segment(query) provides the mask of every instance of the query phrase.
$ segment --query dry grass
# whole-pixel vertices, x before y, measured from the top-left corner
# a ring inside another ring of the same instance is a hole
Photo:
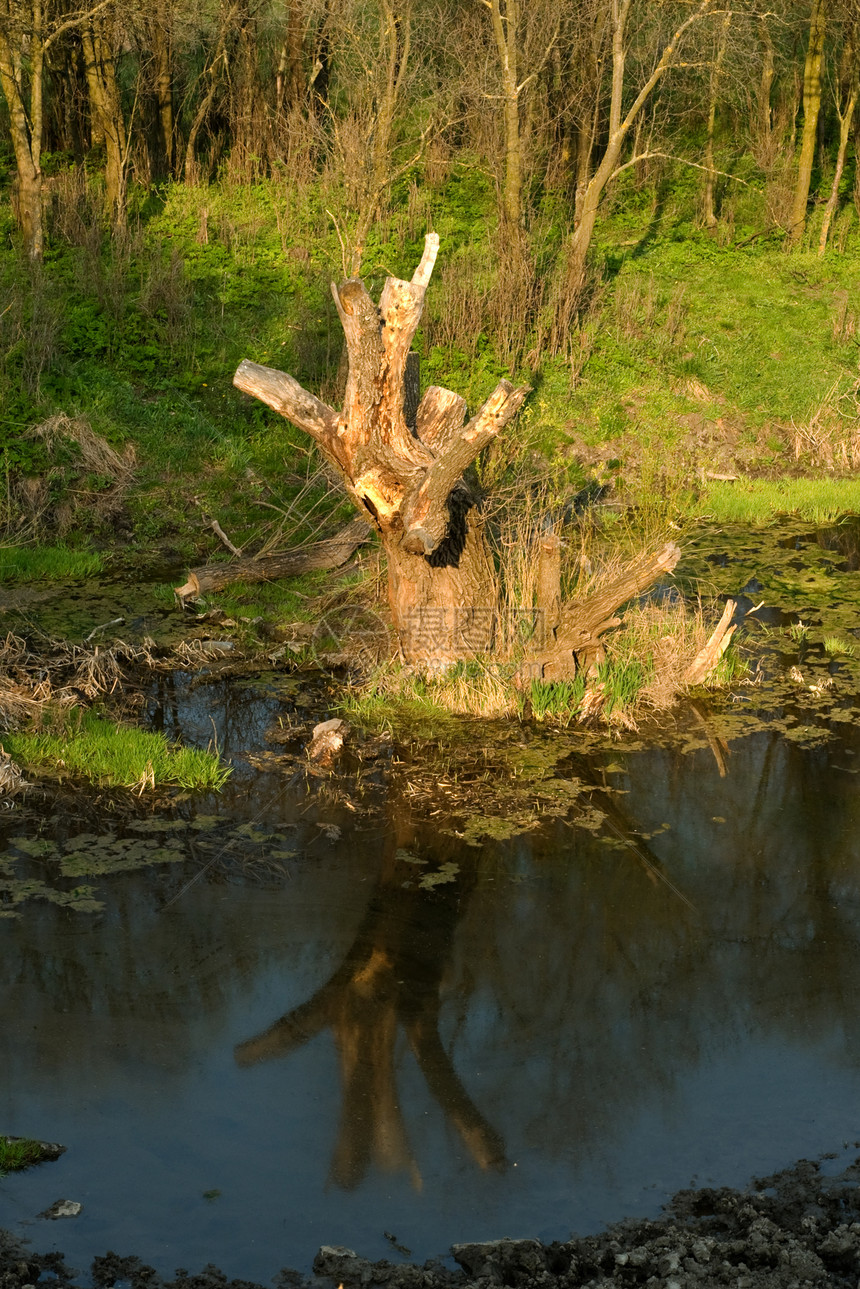
[[[791,438],[795,459],[831,469],[844,470],[856,470],[860,465],[860,379],[846,389],[842,381],[834,383],[821,402],[813,408],[805,422],[799,425],[793,422]]]
[[[92,430],[85,418],[72,418],[62,412],[28,430],[25,437],[41,441],[51,463],[43,475],[8,477],[6,532],[35,537],[48,528],[63,535],[84,520],[87,525],[112,519],[121,513],[134,476],[136,457],[133,445],[128,443],[121,454]]]

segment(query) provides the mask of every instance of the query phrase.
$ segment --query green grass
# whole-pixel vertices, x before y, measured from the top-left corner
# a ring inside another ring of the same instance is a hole
[[[845,514],[860,513],[860,479],[844,478],[782,478],[773,480],[763,479],[740,479],[735,482],[713,481],[706,487],[696,506],[697,513],[720,522],[762,524],[769,522],[782,514],[794,514],[817,524],[826,524]]]
[[[547,682],[533,679],[528,692],[533,718],[539,722],[549,721],[566,727],[573,720],[585,694],[586,680],[584,673],[580,673],[574,680]]]
[[[330,402],[342,341],[327,284],[341,276],[341,249],[319,185],[297,191],[272,178],[249,184],[171,185],[145,208],[130,238],[85,249],[54,238],[43,270],[30,274],[10,244],[0,251],[0,452],[12,507],[21,481],[46,480],[54,519],[89,484],[79,459],[51,460],[27,430],[58,409],[82,417],[115,449],[134,446],[138,459],[124,507],[138,553],[169,538],[171,551],[199,563],[219,549],[208,525],[212,517],[248,552],[283,534],[285,545],[309,539],[342,500],[317,479],[311,442],[281,417],[231,388],[232,375],[242,357],[281,369]],[[437,383],[466,394],[472,411],[503,374],[535,387],[518,424],[501,437],[521,462],[537,452],[551,464],[567,498],[592,479],[615,484],[616,493],[637,507],[638,522],[658,524],[686,510],[700,473],[780,468],[790,424],[802,431],[824,407],[840,426],[855,423],[857,235],[853,232],[843,254],[787,256],[766,239],[743,245],[765,214],[746,210],[735,195],[732,219],[713,236],[696,225],[697,186],[677,176],[662,215],[650,214],[655,194],[621,177],[595,242],[596,304],[576,334],[574,378],[565,359],[548,354],[534,333],[536,370],[511,371],[504,357],[507,313],[515,320],[516,298],[491,317],[485,306],[499,282],[495,189],[472,164],[454,164],[443,186],[418,186],[425,204],[420,220],[404,220],[406,187],[370,233],[362,270],[374,294],[388,270],[410,277],[420,256],[424,226],[436,226],[442,245],[416,347],[421,352],[423,385]],[[551,229],[537,221],[533,237],[538,279],[550,281],[562,235],[560,205]],[[113,542],[113,518],[79,504],[74,528]],[[0,554],[0,577],[79,576],[80,565],[48,575]],[[443,339],[454,327],[458,291],[476,302],[465,334]],[[226,611],[244,613],[245,592],[233,590]],[[709,487],[697,514],[717,506],[718,489]],[[764,510],[800,509],[805,507],[779,500]],[[202,210],[208,211],[208,235],[200,239]],[[299,618],[300,606],[284,605],[283,613]]]
[[[63,546],[42,546],[22,547],[8,546],[0,548],[0,582],[30,582],[40,580],[59,580],[91,577],[101,572],[104,566],[104,559],[98,552],[83,550],[73,550]]]
[[[842,656],[853,657],[856,652],[856,643],[847,642],[839,637],[833,636],[825,636],[823,643],[825,653],[831,656]]]
[[[11,1172],[22,1171],[42,1161],[42,1149],[39,1142],[32,1139],[22,1138],[11,1138],[0,1135],[0,1178]]]
[[[89,710],[57,718],[56,728],[35,732],[16,732],[4,736],[5,750],[26,770],[46,772],[52,775],[78,777],[103,787],[143,789],[172,785],[195,791],[214,791],[222,786],[231,771],[214,754],[204,750],[172,746],[163,734],[113,724]]]
[[[650,659],[642,661],[636,658],[622,658],[609,658],[597,668],[598,682],[604,686],[604,707],[607,715],[622,712],[631,712],[635,709],[640,693],[646,684],[653,666]]]

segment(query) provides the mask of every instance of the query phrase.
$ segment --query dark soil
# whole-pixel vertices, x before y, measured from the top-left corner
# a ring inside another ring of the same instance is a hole
[[[628,1220],[598,1235],[547,1245],[534,1240],[507,1240],[454,1246],[456,1271],[433,1261],[421,1267],[403,1262],[369,1262],[348,1249],[324,1247],[315,1258],[313,1279],[285,1269],[274,1280],[279,1289],[292,1289],[329,1283],[351,1289],[388,1285],[392,1289],[496,1289],[497,1285],[520,1289],[594,1289],[615,1286],[647,1286],[651,1289],[728,1286],[738,1289],[807,1289],[814,1286],[860,1287],[860,1159],[837,1176],[825,1176],[819,1163],[804,1161],[779,1174],[757,1180],[749,1190],[705,1189],[678,1192],[661,1219],[649,1221]],[[96,1289],[109,1289],[119,1281],[133,1289],[259,1289],[249,1282],[228,1279],[213,1265],[194,1275],[180,1269],[167,1281],[135,1257],[121,1257],[112,1252],[94,1260],[88,1277],[81,1278],[59,1253],[34,1254],[8,1233],[0,1232],[0,1289],[22,1289],[36,1285],[85,1283]]]

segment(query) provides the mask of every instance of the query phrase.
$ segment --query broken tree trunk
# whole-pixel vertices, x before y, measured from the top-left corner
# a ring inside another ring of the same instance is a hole
[[[185,585],[175,588],[175,594],[184,602],[238,581],[257,582],[295,576],[308,572],[336,568],[347,561],[359,545],[368,540],[370,533],[369,525],[362,517],[357,517],[332,538],[301,547],[256,557],[240,558],[232,562],[207,565],[190,570]]]
[[[731,642],[737,626],[732,620],[737,606],[736,601],[728,598],[720,621],[703,649],[699,652],[684,676],[685,683],[691,686],[704,683],[716,668]]]
[[[236,387],[266,403],[309,434],[340,474],[350,498],[378,529],[387,560],[389,603],[405,662],[436,666],[492,650],[497,619],[498,585],[477,499],[462,476],[478,455],[513,419],[530,390],[502,380],[471,420],[461,396],[436,386],[427,389],[416,410],[408,360],[438,250],[438,236],[431,232],[411,282],[388,277],[377,307],[358,278],[331,289],[346,340],[349,370],[340,414],[304,389],[287,374],[244,360],[233,377]],[[634,562],[612,584],[580,603],[560,603],[560,543],[548,533],[539,552],[538,608],[545,626],[541,657],[530,670],[548,678],[572,674],[602,658],[601,634],[618,623],[615,611],[678,561],[675,545]]]
[[[543,649],[537,649],[535,659],[526,665],[529,672],[546,680],[570,679],[580,670],[588,672],[604,660],[603,633],[621,624],[617,613],[620,607],[647,589],[659,576],[673,571],[680,557],[680,548],[670,541],[658,552],[643,555],[623,568],[617,578],[581,601],[571,601],[562,606],[555,626],[547,619],[543,635]]]
[[[245,360],[236,371],[234,385],[269,405],[312,436],[324,456],[337,468],[353,501],[377,526],[387,559],[389,603],[405,661],[439,665],[491,648],[498,588],[476,497],[461,476],[481,451],[513,418],[530,390],[502,381],[470,421],[462,397],[437,387],[429,388],[418,406],[413,429],[407,422],[405,410],[407,361],[438,250],[438,234],[427,234],[423,256],[410,282],[388,277],[377,307],[358,278],[331,289],[345,336],[350,365],[341,414],[306,391],[287,374]]]

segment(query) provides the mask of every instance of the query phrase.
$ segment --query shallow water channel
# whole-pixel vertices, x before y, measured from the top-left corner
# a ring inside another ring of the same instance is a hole
[[[556,817],[508,840],[476,840],[455,817],[416,808],[403,779],[357,802],[288,772],[255,772],[241,754],[261,746],[282,699],[261,687],[190,686],[182,676],[152,689],[148,710],[154,724],[193,743],[216,739],[238,767],[221,796],[126,812],[92,796],[38,797],[0,814],[0,858],[19,880],[92,888],[93,911],[32,898],[0,923],[0,1131],[64,1143],[61,1160],[0,1181],[0,1221],[41,1249],[61,1248],[78,1268],[109,1248],[138,1255],[164,1273],[214,1262],[229,1274],[267,1281],[284,1265],[307,1270],[319,1244],[343,1243],[372,1258],[444,1255],[452,1241],[526,1235],[562,1239],[629,1215],[654,1214],[673,1191],[690,1184],[734,1184],[860,1139],[860,729],[843,700],[838,724],[814,715],[820,737],[793,738],[783,722],[721,743],[595,752],[586,764],[591,781],[604,786],[617,826],[580,827]],[[83,1203],[81,1216],[52,1223],[37,1216],[59,1197]],[[584,760],[558,761],[555,781],[582,773]]]

